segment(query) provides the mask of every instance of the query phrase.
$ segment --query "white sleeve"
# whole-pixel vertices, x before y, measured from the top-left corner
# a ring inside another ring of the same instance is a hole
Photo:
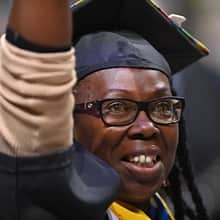
[[[74,105],[74,98],[72,94],[72,87],[76,82],[74,48],[66,52],[50,53],[37,53],[20,49],[11,44],[2,35],[0,45],[0,135],[0,142],[4,142],[5,144],[0,145],[0,152],[15,156],[25,156],[46,154],[65,149],[72,144],[73,136],[72,138],[73,124],[72,113]]]

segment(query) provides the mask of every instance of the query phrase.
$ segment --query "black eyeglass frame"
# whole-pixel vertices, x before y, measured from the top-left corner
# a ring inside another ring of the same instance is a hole
[[[161,125],[166,125],[175,124],[179,122],[183,113],[183,111],[185,107],[185,101],[184,97],[174,96],[164,96],[164,97],[152,99],[147,101],[137,101],[129,99],[123,98],[114,98],[100,99],[85,103],[75,104],[75,108],[74,113],[81,113],[90,114],[97,117],[100,117],[105,125],[110,126],[125,126],[130,124],[134,122],[141,111],[144,111],[152,122]],[[124,101],[134,102],[137,106],[137,112],[133,120],[130,121],[124,124],[117,124],[107,123],[104,118],[102,112],[102,104],[107,101]],[[165,100],[167,99],[171,99],[180,101],[182,108],[181,114],[179,119],[173,122],[163,123],[161,123],[154,121],[148,112],[148,105],[153,102],[158,102],[161,100]]]

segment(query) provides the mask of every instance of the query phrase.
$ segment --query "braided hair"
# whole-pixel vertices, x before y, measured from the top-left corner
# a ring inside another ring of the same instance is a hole
[[[168,177],[169,181],[169,186],[165,189],[167,193],[170,197],[174,206],[175,216],[176,220],[182,220],[186,219],[195,220],[209,220],[209,218],[198,189],[195,183],[192,166],[190,161],[188,149],[186,145],[186,136],[185,121],[183,115],[179,124],[179,142],[177,150],[176,158],[175,163]],[[190,194],[193,203],[193,207],[191,207],[187,204],[186,200],[183,196],[183,189],[184,185]],[[173,95],[176,95],[176,91],[172,88]]]

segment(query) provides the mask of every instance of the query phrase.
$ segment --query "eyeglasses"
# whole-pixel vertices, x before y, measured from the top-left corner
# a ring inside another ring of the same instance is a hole
[[[157,99],[153,99],[148,101],[136,101],[128,99],[120,98],[97,100],[90,102],[86,103],[76,104],[74,113],[82,113],[91,114],[95,116],[100,117],[106,125],[111,126],[124,126],[133,123],[136,119],[140,111],[144,111],[147,115],[149,119],[153,122],[157,124],[166,125],[177,123],[180,121],[181,117],[185,104],[184,97],[169,96],[167,97],[162,97]]]

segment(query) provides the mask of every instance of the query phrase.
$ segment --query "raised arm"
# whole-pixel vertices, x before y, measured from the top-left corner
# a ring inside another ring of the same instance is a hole
[[[72,15],[67,0],[14,0],[9,18],[6,40],[3,37],[1,41],[2,47],[2,60],[1,77],[2,83],[1,122],[1,136],[4,148],[0,148],[1,152],[15,156],[25,156],[45,154],[51,153],[65,149],[71,146],[73,138],[72,133],[73,124],[72,119],[72,113],[74,100],[71,91],[76,79],[74,68],[74,61],[73,50],[71,50],[72,24]]]
[[[105,218],[107,208],[116,196],[119,184],[119,179],[115,172],[106,164],[84,150],[79,146],[73,146],[73,127],[72,112],[74,105],[74,98],[72,94],[72,87],[76,80],[74,68],[74,51],[71,47],[72,19],[67,0],[14,0],[9,21],[8,29],[6,36],[2,36],[0,48],[1,52],[0,61],[0,192],[0,219],[9,220],[19,219],[24,220],[44,220],[89,219],[100,220]]]
[[[22,36],[26,39],[33,43],[49,47],[66,47],[71,45],[72,27],[72,19],[71,12],[69,8],[68,0],[14,0],[13,3],[11,13],[9,19],[9,27]]]

